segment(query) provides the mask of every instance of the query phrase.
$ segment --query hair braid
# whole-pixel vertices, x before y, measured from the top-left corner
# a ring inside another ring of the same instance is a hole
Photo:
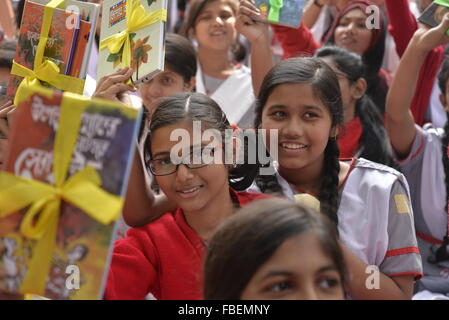
[[[338,226],[338,218],[337,213],[339,205],[339,197],[338,190],[340,169],[338,145],[335,138],[330,138],[326,147],[323,172],[323,179],[321,183],[320,191],[318,199],[320,200],[320,210],[332,220]]]

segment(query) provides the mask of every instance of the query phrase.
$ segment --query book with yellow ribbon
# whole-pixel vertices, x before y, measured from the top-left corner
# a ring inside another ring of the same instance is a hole
[[[72,49],[77,37],[77,28],[79,25],[79,15],[72,15],[64,10],[55,8],[53,17],[44,53],[44,58],[52,61],[58,66],[61,74],[68,74],[70,70],[72,58]],[[31,1],[29,0],[25,2],[22,21],[18,39],[18,44],[14,60],[17,63],[27,68],[32,69],[34,64],[41,31],[45,5],[40,1]],[[7,97],[13,98],[23,78],[17,75],[11,74],[8,86]],[[72,20],[73,28],[68,27],[66,23],[68,19]]]
[[[261,15],[265,17],[261,20],[264,22],[268,22],[274,24],[295,28],[299,28],[302,18],[302,13],[307,1],[305,0],[255,0],[255,4],[261,12]]]
[[[5,171],[0,171],[0,292],[34,294],[51,299],[98,299],[102,297],[114,238],[122,208],[127,185],[141,111],[118,103],[97,99],[90,99],[70,93],[63,93],[38,86],[24,87],[17,109],[17,114],[11,134],[11,142],[5,165]]]
[[[132,83],[137,84],[150,80],[155,75],[163,70],[164,66],[164,52],[165,30],[167,15],[167,0],[104,0],[103,5],[100,39],[100,49],[98,62],[97,81],[104,76],[111,74],[122,68],[129,67],[134,71],[131,77]]]
[[[7,94],[9,99],[14,99],[15,105],[20,97],[22,89],[28,86],[38,84],[57,89],[82,94],[85,83],[84,79],[87,67],[88,59],[93,43],[93,35],[99,11],[99,5],[73,0],[26,0],[20,31],[19,43],[13,63]],[[78,38],[80,22],[86,24],[83,17],[89,17],[90,31],[84,29],[84,35],[89,34],[89,38],[82,49]],[[77,62],[77,71],[72,73],[72,64],[74,57]]]

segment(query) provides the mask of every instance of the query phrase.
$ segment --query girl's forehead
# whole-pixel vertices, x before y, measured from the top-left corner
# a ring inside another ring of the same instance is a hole
[[[220,10],[228,10],[233,12],[233,9],[229,1],[223,0],[215,0],[213,1],[208,1],[203,7],[198,14],[201,14],[205,12],[205,11]]]
[[[368,16],[363,12],[361,8],[356,8],[352,9],[343,16],[342,17],[340,20],[347,19],[366,19]]]

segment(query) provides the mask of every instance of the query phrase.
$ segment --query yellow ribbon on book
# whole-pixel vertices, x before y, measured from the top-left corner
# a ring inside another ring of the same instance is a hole
[[[159,9],[149,14],[146,13],[145,9],[140,2],[140,0],[126,0],[126,23],[127,27],[122,31],[100,41],[100,51],[108,48],[111,54],[117,54],[123,47],[122,58],[122,68],[129,67],[131,64],[131,44],[130,33],[143,28],[159,21],[167,21],[167,9]]]
[[[37,240],[24,282],[21,288],[22,293],[31,293],[44,296],[46,281],[51,265],[51,257],[55,244],[60,212],[61,199],[80,209],[99,222],[106,225],[119,218],[123,205],[123,198],[109,193],[101,189],[101,179],[96,170],[89,166],[76,173],[66,180],[67,174],[81,123],[82,114],[88,104],[67,104],[71,93],[65,93],[63,97],[53,153],[53,175],[55,180],[54,185],[20,177],[7,172],[0,172],[0,218],[4,217],[24,208],[29,207],[22,220],[20,230],[24,237]],[[49,90],[41,87],[35,88],[24,88],[25,95],[29,97],[35,92],[41,92],[47,94]]]
[[[58,89],[72,92],[82,94],[84,87],[84,80],[79,78],[72,77],[61,74],[58,66],[53,62],[49,60],[44,60],[44,53],[47,42],[53,15],[55,8],[65,5],[66,0],[51,0],[45,7],[39,41],[34,61],[34,71],[27,68],[19,64],[14,61],[11,73],[19,76],[24,77],[17,90],[14,100],[14,104],[18,105],[18,98],[22,93],[23,88],[29,86],[36,86],[40,85],[40,80],[44,81]]]

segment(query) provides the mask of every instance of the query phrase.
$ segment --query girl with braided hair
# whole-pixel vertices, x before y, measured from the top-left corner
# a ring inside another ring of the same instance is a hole
[[[365,66],[360,55],[349,51],[343,48],[335,46],[325,46],[316,51],[315,56],[323,60],[333,69],[337,76],[340,86],[342,97],[344,117],[344,130],[339,136],[338,142],[340,151],[340,156],[344,158],[351,157],[362,157],[366,159],[398,169],[398,165],[394,162],[392,151],[382,117],[375,106],[373,100],[366,94],[367,84],[365,73]]]
[[[439,26],[431,29],[419,29],[413,36],[402,58],[387,99],[386,116],[386,124],[392,146],[395,152],[402,170],[410,183],[418,243],[423,258],[424,277],[416,285],[415,292],[426,290],[436,294],[449,294],[448,213],[449,175],[448,146],[449,138],[449,123],[442,129],[427,125],[422,128],[415,123],[411,110],[412,99],[416,89],[421,68],[428,54],[435,48],[449,43],[449,37],[445,34],[449,28],[449,14],[447,14]],[[438,83],[441,90],[440,100],[447,113],[449,109],[449,62],[446,57],[438,78]]]
[[[283,61],[270,70],[264,79],[260,89],[256,107],[256,128],[264,129],[271,134],[273,129],[278,131],[278,167],[275,175],[258,175],[251,189],[269,193],[279,193],[289,198],[306,193],[317,197],[320,202],[320,211],[330,218],[337,226],[341,241],[344,247],[345,259],[350,273],[349,294],[354,299],[411,299],[414,277],[421,277],[421,261],[414,232],[413,218],[407,182],[402,174],[392,168],[363,159],[339,159],[339,151],[336,139],[343,121],[343,114],[340,89],[336,75],[326,63],[317,58],[291,58]],[[380,285],[378,290],[370,290],[366,285],[366,269],[369,265],[377,266],[380,271]],[[273,149],[270,145],[271,137],[265,137],[267,151]]]

